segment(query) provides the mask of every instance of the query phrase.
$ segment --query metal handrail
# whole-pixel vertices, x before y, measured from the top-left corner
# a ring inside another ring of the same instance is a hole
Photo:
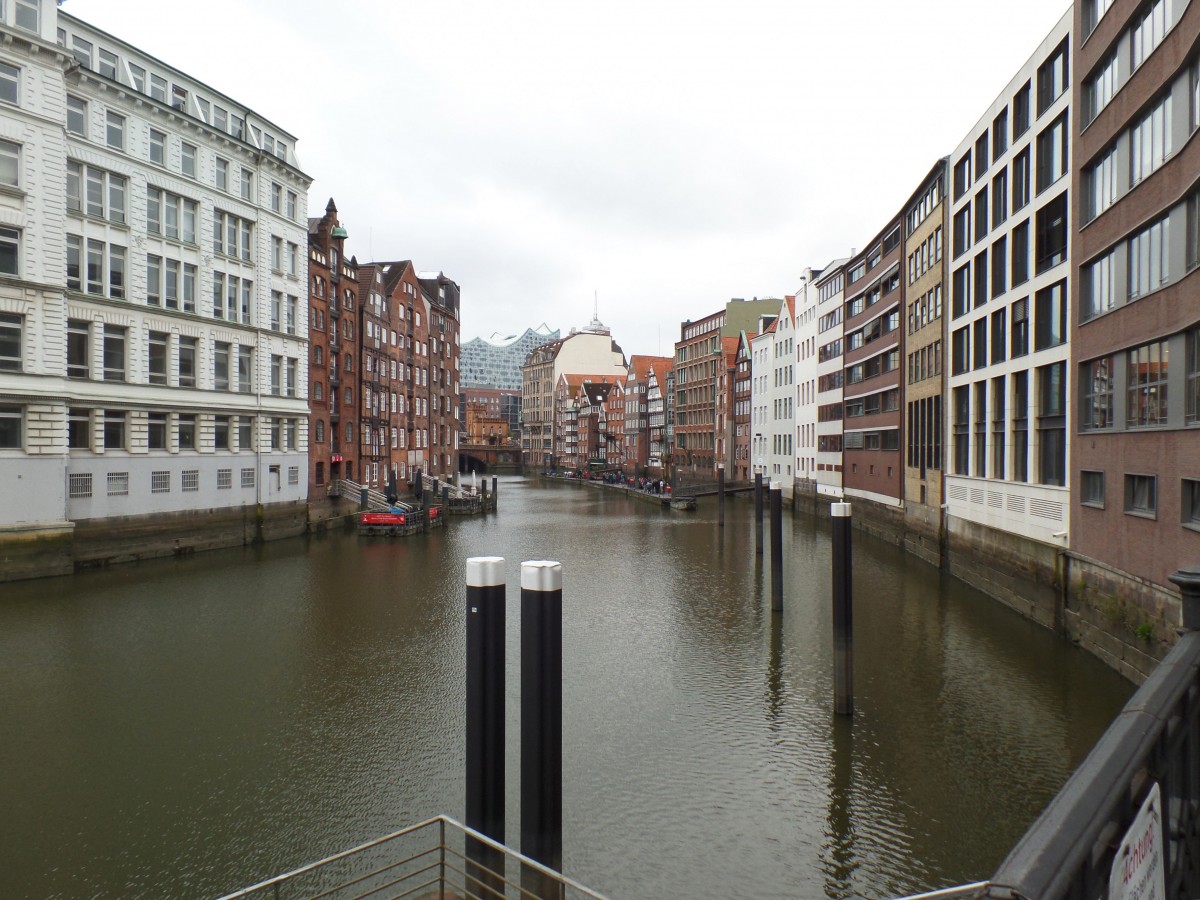
[[[976,882],[970,884],[947,888],[905,897],[898,900],[943,900],[943,898],[966,897],[976,897],[983,890],[989,886],[989,882]]]
[[[464,897],[491,900],[510,897],[538,898],[540,894],[521,885],[520,878],[525,873],[536,873],[543,884],[550,883],[562,897],[604,900],[602,895],[447,816],[438,816],[229,894],[220,900],[240,900],[259,897],[354,900],[380,895],[385,890],[388,897],[407,897],[423,890],[436,889],[443,893],[450,887]],[[430,831],[434,841],[402,855],[380,859],[377,852],[407,838],[423,837]],[[487,854],[473,853],[471,847],[490,850],[499,863],[496,869],[483,864]],[[466,851],[450,846],[448,836],[461,836]],[[517,877],[508,877],[510,860]],[[337,875],[343,865],[348,871]]]

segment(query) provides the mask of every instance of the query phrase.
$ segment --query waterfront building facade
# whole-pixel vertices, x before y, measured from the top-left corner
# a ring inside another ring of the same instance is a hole
[[[556,414],[556,390],[561,376],[590,374],[627,376],[628,368],[624,353],[612,338],[609,330],[596,320],[586,331],[574,331],[565,338],[549,342],[531,351],[521,368],[522,374],[522,450],[525,464],[544,469],[553,467],[552,457],[556,455],[556,441],[561,442],[562,434],[556,430],[560,420]]]
[[[63,12],[46,0],[3,5],[2,78],[4,186],[0,198],[0,457],[7,476],[0,484],[0,526],[31,533],[70,534],[75,523],[106,518],[187,515],[205,511],[303,504],[308,488],[308,334],[300,319],[307,275],[305,199],[310,180],[298,167],[294,136],[206,84]],[[274,297],[284,297],[277,320],[272,317]]]
[[[944,158],[932,166],[904,210],[906,268],[902,273],[906,294],[903,325],[906,345],[904,376],[905,429],[904,450],[905,481],[904,492],[906,511],[934,529],[939,528],[943,501],[942,460],[944,426],[943,357],[944,245],[948,206],[945,200],[947,162]]]
[[[640,473],[650,465],[652,434],[651,424],[652,416],[649,397],[652,383],[657,387],[658,379],[672,364],[671,358],[642,355],[632,355],[629,361],[629,370],[623,394],[625,405],[623,427],[623,457],[622,466],[627,474]],[[661,391],[657,392],[657,400],[661,405]],[[661,416],[661,407],[658,411]]]
[[[495,333],[489,338],[476,337],[462,344],[461,355],[461,383],[466,386],[488,387],[520,393],[522,386],[521,367],[531,351],[537,347],[558,339],[560,335],[559,329],[551,330],[543,323],[536,328],[527,328],[523,334],[504,336]]]
[[[501,443],[507,443],[511,440],[519,440],[520,428],[520,391],[474,386],[463,384],[461,391],[462,411],[459,416],[463,422],[468,442],[477,443],[469,436],[473,433],[469,425],[469,411],[471,406],[481,406],[489,420],[502,420],[507,423]]]
[[[756,384],[761,396],[752,398],[760,411],[759,426],[762,432],[758,452],[764,458],[768,480],[779,484],[785,496],[790,498],[794,490],[796,374],[795,357],[794,296],[788,296],[781,302],[774,320],[752,343],[752,349],[759,353]]]
[[[1069,454],[1067,435],[1070,399],[1068,312],[1072,286],[1068,259],[1072,179],[1069,161],[1072,106],[1070,67],[1072,20],[1068,12],[982,116],[951,155],[947,364],[949,368],[945,484],[947,511],[952,520],[961,520],[1053,545],[1065,546],[1069,505],[1067,481]]]
[[[742,481],[752,480],[755,469],[752,459],[753,409],[752,347],[751,341],[756,334],[743,331],[739,334],[734,366],[733,457],[732,479]]]
[[[1079,298],[1070,321],[1075,412],[1072,418],[1070,544],[1072,551],[1173,591],[1167,575],[1200,559],[1200,274],[1200,146],[1194,134],[1200,125],[1200,3],[1163,0],[1142,4],[1088,0],[1075,4],[1073,81],[1077,111],[1072,170],[1075,186],[1071,269]]]
[[[843,457],[842,412],[844,373],[843,368],[843,304],[847,258],[833,260],[823,269],[816,281],[818,312],[816,344],[816,469],[817,493],[838,498],[843,495]]]
[[[343,330],[343,319],[355,324],[358,314],[358,273],[356,260],[346,260],[344,249],[347,233],[338,220],[336,205],[331,197],[322,218],[309,218],[308,243],[309,397],[310,401],[308,487],[310,502],[318,502],[338,479],[353,479],[362,472],[358,467],[358,408],[352,394],[348,399],[343,390],[342,353],[349,354],[352,361],[358,359],[358,329]],[[287,317],[292,315],[292,297],[273,292],[271,304],[272,321],[279,320],[281,304]]]
[[[674,464],[677,470],[682,467],[692,474],[715,475],[717,456],[717,392],[719,376],[727,372],[723,337],[737,337],[742,330],[754,329],[759,315],[777,315],[780,301],[776,299],[750,300],[734,298],[723,309],[694,322],[688,321],[681,325],[680,341],[675,344],[674,389]]]
[[[794,427],[795,459],[794,480],[804,482],[806,491],[815,489],[817,466],[816,454],[817,392],[817,363],[819,308],[819,293],[815,284],[822,271],[809,268],[803,273],[795,298],[795,394]]]
[[[424,273],[417,274],[422,291],[425,317],[428,324],[428,344],[424,347],[422,380],[428,384],[428,423],[426,473],[446,479],[459,471],[458,456],[461,425],[458,416],[460,385],[461,350],[460,339],[460,289],[457,283],[440,272]]]
[[[903,228],[900,215],[892,219],[868,244],[866,250],[852,257],[847,264],[843,324],[844,342],[843,370],[843,484],[846,495],[868,498],[885,505],[899,506],[903,499],[902,417],[901,410],[904,334],[900,324],[904,308],[905,293],[901,270],[904,260]]]

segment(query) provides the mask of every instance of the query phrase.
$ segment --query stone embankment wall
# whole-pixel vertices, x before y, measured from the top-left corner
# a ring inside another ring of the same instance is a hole
[[[943,524],[935,520],[938,511],[919,507],[909,512],[861,498],[852,498],[854,527],[891,543],[936,566],[1041,625],[1074,642],[1135,683],[1141,684],[1176,641],[1181,612],[1178,593],[1057,547],[951,517]],[[793,509],[828,520],[832,498],[797,489]]]

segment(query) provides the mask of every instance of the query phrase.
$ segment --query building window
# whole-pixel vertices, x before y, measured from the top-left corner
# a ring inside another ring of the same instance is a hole
[[[15,23],[16,27],[36,34],[40,31],[39,8],[39,0],[16,0]]]
[[[170,471],[152,471],[151,478],[151,492],[156,494],[159,493],[170,493]]]
[[[1170,218],[1164,217],[1130,238],[1128,246],[1128,299],[1136,299],[1159,288],[1169,280],[1169,263],[1170,253],[1169,242]]]
[[[175,195],[154,187],[147,187],[147,229],[150,233],[158,234],[171,239],[192,243],[196,242],[197,202]]]
[[[67,377],[85,379],[90,377],[90,358],[89,349],[90,328],[89,323],[84,320],[68,320],[67,337]]]
[[[1035,350],[1041,350],[1060,345],[1067,341],[1067,301],[1065,289],[1065,280],[1038,291],[1035,297]]]
[[[1182,488],[1181,505],[1181,520],[1183,524],[1192,527],[1200,527],[1200,479],[1183,478],[1181,484]]]
[[[1106,357],[1084,364],[1082,371],[1082,412],[1080,424],[1081,430],[1092,430],[1107,429],[1113,427],[1114,401],[1114,357]]]
[[[1187,332],[1184,338],[1186,351],[1185,358],[1185,421],[1189,424],[1195,424],[1200,422],[1200,327]]]
[[[1086,321],[1115,307],[1115,276],[1116,252],[1112,251],[1084,268],[1080,294],[1080,321]]]
[[[1112,4],[1114,0],[1084,0],[1083,7],[1083,22],[1085,35],[1090,34],[1099,22],[1102,17]]]
[[[243,219],[219,210],[214,210],[213,252],[248,262],[252,261],[252,223],[247,219]]]
[[[0,139],[0,184],[15,187],[19,186],[20,160],[20,144]]]
[[[0,100],[14,105],[18,104],[19,92],[19,79],[20,71],[18,67],[5,63],[0,62]]]
[[[152,128],[149,131],[149,160],[158,165],[165,165],[166,147],[167,134]]]
[[[1161,42],[1167,30],[1174,22],[1174,0],[1157,0],[1144,8],[1140,18],[1130,32],[1131,54],[1131,68],[1136,70]]]
[[[0,449],[22,449],[22,408],[18,406],[0,405]]]
[[[22,370],[23,355],[22,351],[23,317],[15,314],[0,313],[0,372],[18,372]]]
[[[239,180],[241,197],[246,200],[251,200],[253,189],[253,172],[242,167]]]
[[[66,192],[67,206],[69,210],[86,213],[90,217],[106,219],[121,225],[126,221],[126,192],[127,182],[124,177],[70,160],[67,165]]]
[[[992,229],[997,228],[1005,222],[1008,216],[1009,191],[1007,169],[999,171],[992,183]]]
[[[108,110],[106,117],[106,142],[109,147],[123,151],[125,144],[125,117]]]
[[[1013,229],[1013,288],[1030,280],[1030,223],[1027,219]]]
[[[127,329],[121,326],[105,325],[103,333],[103,380],[114,381],[126,381],[126,351]]]
[[[91,473],[69,473],[68,478],[68,494],[69,498],[89,498],[92,496],[93,484],[93,478]]]
[[[199,470],[191,469],[193,470],[183,470],[181,474],[181,487],[183,492],[196,492],[199,488]]]
[[[15,276],[19,274],[19,253],[20,233],[16,228],[0,227],[0,274]]]
[[[1012,436],[1013,480],[1017,482],[1029,482],[1028,458],[1028,426],[1029,406],[1028,371],[1013,372],[1013,413]]]
[[[196,450],[196,416],[192,414],[182,415],[177,416],[176,425],[176,433],[179,450]]]
[[[271,210],[277,213],[282,213],[283,193],[282,185],[272,181],[271,186]]]
[[[119,411],[106,410],[104,414],[103,427],[104,449],[109,450],[126,449],[127,443],[127,414]]]
[[[168,334],[164,332],[150,331],[148,338],[148,380],[150,384],[167,385],[167,379]]]
[[[197,363],[198,339],[194,337],[179,337],[177,368],[178,385],[182,387],[195,387],[197,383]]]
[[[128,496],[129,492],[129,472],[109,472],[106,479],[108,496]]]
[[[1089,221],[1110,207],[1116,199],[1118,191],[1117,176],[1117,148],[1115,145],[1095,163],[1088,167],[1085,172],[1086,206],[1085,212]]]
[[[1127,351],[1126,370],[1126,427],[1148,427],[1163,426],[1167,425],[1169,353],[1167,341],[1149,343]]]
[[[969,431],[970,399],[969,386],[964,385],[953,389],[954,411],[954,469],[956,474],[963,475],[969,475]]]
[[[1085,506],[1103,509],[1105,504],[1104,475],[1102,471],[1081,470],[1080,503]]]
[[[1013,110],[1013,138],[1014,142],[1027,131],[1031,123],[1031,84],[1027,82],[1014,94],[1012,106]]]
[[[68,413],[68,449],[90,450],[91,415],[90,410],[79,408],[69,408]]]
[[[181,173],[190,177],[196,178],[197,150],[196,146],[186,142],[181,142],[180,148],[181,152],[181,158],[180,167]]]
[[[238,345],[238,392],[249,393],[252,389],[253,361],[253,347]]]
[[[217,470],[217,486],[218,490],[227,490],[232,488],[232,468],[223,468]]]
[[[1156,497],[1156,477],[1152,475],[1134,474],[1125,474],[1124,512],[1130,514],[1152,518],[1156,517],[1157,502]]]
[[[1042,115],[1070,86],[1068,59],[1068,45],[1065,39],[1053,52],[1049,59],[1039,67],[1037,74],[1037,92],[1038,102],[1037,115]]]
[[[1083,110],[1084,124],[1090,123],[1108,103],[1117,91],[1118,55],[1115,50],[1098,65],[1084,85],[1084,106]]]
[[[1172,95],[1168,93],[1140,120],[1133,127],[1130,134],[1130,186],[1135,185],[1158,168],[1172,152]]]
[[[147,424],[147,432],[148,450],[167,450],[167,415],[163,413],[149,413]]]
[[[215,161],[215,185],[217,189],[224,191],[228,191],[229,179],[229,161],[218,156]]]
[[[1068,143],[1067,114],[1065,112],[1037,136],[1037,190],[1039,194],[1048,188],[1067,173]]]
[[[1061,263],[1066,260],[1068,242],[1067,221],[1068,204],[1066,191],[1047,203],[1037,212],[1036,219],[1035,252],[1035,270],[1039,274]]]
[[[1031,178],[1030,157],[1030,149],[1027,147],[1014,157],[1012,164],[1012,209],[1014,213],[1025,207],[1029,202],[1031,194],[1030,189]]]
[[[1039,396],[1038,424],[1039,448],[1039,482],[1043,484],[1065,486],[1066,437],[1065,418],[1065,361],[1037,368]]]
[[[87,106],[86,101],[75,96],[67,95],[67,132],[81,136],[86,137],[86,128]],[[2,90],[4,83],[3,73],[5,68],[0,63],[0,99],[4,99]]]
[[[237,418],[237,433],[238,445],[237,449],[240,451],[248,451],[253,449],[253,439],[254,421],[253,417],[247,416],[241,416]]]
[[[294,221],[297,216],[298,198],[296,193],[289,190],[286,197],[286,217]]]

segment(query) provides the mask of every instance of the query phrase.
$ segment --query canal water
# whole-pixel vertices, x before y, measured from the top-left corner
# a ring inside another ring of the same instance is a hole
[[[769,582],[755,561],[751,503],[728,503],[726,527],[717,528],[715,500],[693,512],[665,511],[592,486],[504,478],[498,516],[453,520],[444,531],[392,541],[338,534],[97,571],[68,578],[0,585],[0,894],[6,898],[213,897],[440,813],[463,817],[464,649],[464,560],[473,555],[503,555],[508,573],[508,837],[515,845],[518,832],[519,568],[522,559],[561,559],[564,572],[564,867],[568,875],[613,898],[884,897],[987,878],[1132,693],[1132,687],[1087,655],[896,549],[855,534],[856,715],[851,722],[833,716],[828,521],[784,516],[785,614],[771,616]]]

